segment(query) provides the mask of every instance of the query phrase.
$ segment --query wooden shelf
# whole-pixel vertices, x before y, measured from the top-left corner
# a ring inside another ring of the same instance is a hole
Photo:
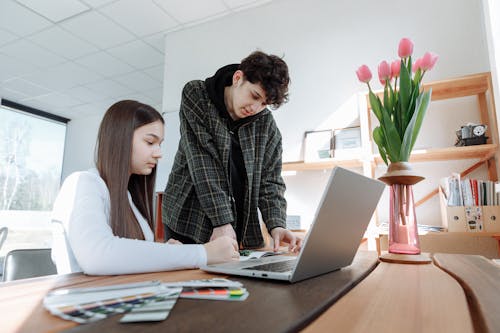
[[[486,144],[480,145],[458,147],[436,148],[415,150],[411,153],[410,162],[420,162],[443,161],[454,160],[473,159],[477,159],[481,161],[487,160],[494,156],[494,155],[498,149],[498,144]],[[333,158],[317,162],[306,162],[302,161],[288,162],[283,163],[282,170],[287,171],[323,170],[327,169],[331,169],[337,166],[345,167],[349,168],[354,167],[362,167],[363,163],[362,159],[337,159]],[[372,157],[377,164],[382,164],[384,163],[380,155],[377,154]]]
[[[423,90],[428,90],[432,86],[432,93],[431,100],[434,101],[446,99],[477,95],[485,93],[490,89],[489,83],[490,73],[486,72],[487,73],[480,73],[457,78],[437,81],[422,84]],[[383,98],[383,90],[379,90],[375,92],[380,98]],[[368,106],[371,110],[371,105],[367,99]]]
[[[301,161],[287,162],[283,163],[282,168],[283,171],[294,171],[317,170],[333,169],[335,166],[339,166],[349,168],[360,167],[364,164],[361,159],[325,159],[324,161],[314,162],[307,162]]]
[[[498,144],[483,144],[485,145],[480,145],[457,147],[437,148],[417,150],[413,151],[410,158],[410,162],[422,162],[441,161],[454,160],[473,159],[486,160],[492,157],[496,152],[498,148]],[[381,157],[377,153],[374,158],[377,164],[384,163]]]
[[[481,161],[487,160],[494,156],[494,155],[498,149],[498,144],[486,144],[480,145],[458,147],[436,148],[428,149],[414,150],[411,155],[410,162],[420,162],[443,161],[454,160],[473,159],[477,159]],[[336,158],[318,162],[304,162],[302,161],[288,162],[283,163],[282,170],[287,171],[321,170],[334,168],[335,166],[348,167],[359,167],[363,166],[363,162],[361,158],[357,159],[334,159]],[[380,155],[377,154],[373,156],[376,163],[380,165],[384,163]]]

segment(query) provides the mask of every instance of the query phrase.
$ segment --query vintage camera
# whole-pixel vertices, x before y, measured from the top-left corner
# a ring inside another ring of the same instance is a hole
[[[462,127],[456,131],[457,139],[455,146],[466,146],[475,145],[486,144],[487,138],[485,134],[487,127],[486,125],[478,124],[468,124]]]

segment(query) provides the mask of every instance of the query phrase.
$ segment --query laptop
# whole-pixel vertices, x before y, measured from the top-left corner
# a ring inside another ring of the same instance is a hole
[[[276,280],[288,281],[292,283],[333,271],[351,264],[373,213],[385,188],[385,184],[377,180],[372,179],[340,167],[336,167],[332,170],[309,231],[304,239],[300,253],[296,256],[278,255],[242,261],[208,265],[201,267],[202,270],[209,272]]]

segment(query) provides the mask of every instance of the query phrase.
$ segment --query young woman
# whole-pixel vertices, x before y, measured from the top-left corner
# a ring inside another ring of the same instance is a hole
[[[52,221],[55,228],[52,256],[59,274],[82,271],[87,274],[107,275],[136,273],[180,269],[195,268],[205,264],[228,261],[239,257],[237,243],[228,237],[203,244],[184,245],[172,238],[166,243],[154,243],[153,226],[153,210],[152,201],[157,163],[162,154],[160,148],[164,135],[164,120],[154,108],[136,101],[125,100],[116,103],[108,109],[101,123],[98,135],[96,151],[96,169],[71,174],[64,182],[54,205]]]

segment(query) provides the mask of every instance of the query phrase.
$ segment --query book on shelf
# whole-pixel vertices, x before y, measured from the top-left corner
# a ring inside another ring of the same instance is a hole
[[[448,206],[498,206],[500,203],[500,186],[498,182],[487,180],[470,179],[468,178],[460,179],[460,174],[454,174],[451,176],[446,178],[441,182],[443,192]]]

